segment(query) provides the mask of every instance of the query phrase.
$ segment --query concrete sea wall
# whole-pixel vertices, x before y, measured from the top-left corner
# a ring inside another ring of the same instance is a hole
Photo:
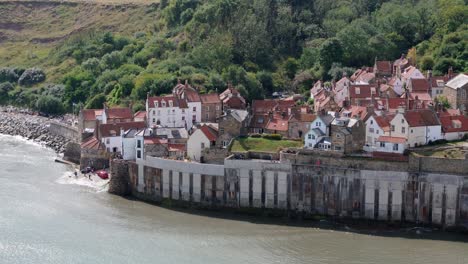
[[[395,222],[425,223],[439,226],[468,228],[468,170],[460,174],[452,173],[436,172],[412,171],[408,162],[394,162],[353,160],[328,157],[315,157],[304,155],[285,155],[280,161],[260,160],[246,160],[230,158],[226,159],[224,165],[204,164],[162,159],[151,157],[137,163],[129,163],[127,170],[119,172],[128,180],[130,193],[140,199],[157,202],[167,199],[173,201],[182,201],[193,205],[234,208],[255,208],[272,209],[309,215],[321,215],[342,218],[351,218]],[[460,160],[458,166],[467,160]],[[121,174],[116,179],[122,179]]]

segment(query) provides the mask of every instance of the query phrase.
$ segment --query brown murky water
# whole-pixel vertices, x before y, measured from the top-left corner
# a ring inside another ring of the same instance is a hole
[[[468,264],[468,243],[455,241],[466,238],[462,235],[448,234],[443,235],[437,234],[425,236],[430,239],[413,239],[375,235],[364,235],[356,233],[304,227],[295,227],[272,224],[257,224],[252,221],[230,220],[178,212],[110,195],[99,187],[101,183],[70,179],[67,174],[67,167],[52,162],[54,153],[18,138],[0,136],[0,263],[204,263],[384,263],[439,263]]]

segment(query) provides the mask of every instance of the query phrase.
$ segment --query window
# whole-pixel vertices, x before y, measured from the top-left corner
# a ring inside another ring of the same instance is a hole
[[[309,143],[309,147],[312,147],[312,143]]]
[[[373,120],[371,120],[370,122],[371,126],[373,124]]]
[[[175,114],[175,109],[174,110],[173,108],[172,113]]]
[[[110,144],[110,139],[108,137],[106,140],[106,144]]]
[[[355,94],[360,94],[360,88],[356,87],[355,90]]]
[[[341,135],[340,134],[336,134],[336,138],[341,138]]]
[[[312,135],[312,139],[315,140],[316,139],[315,135]]]
[[[380,146],[381,148],[385,148],[385,142],[380,142]]]
[[[193,112],[196,112],[196,107],[193,107]]]
[[[158,115],[162,114],[161,113],[160,109],[159,111],[158,109]]]
[[[155,108],[158,108],[158,101],[154,101]]]
[[[210,110],[209,106],[206,106],[206,111],[209,111]]]
[[[316,122],[316,126],[321,126],[321,122]]]
[[[340,146],[336,146],[333,148],[337,151],[341,151],[342,149],[342,147]]]
[[[164,101],[162,101],[162,107],[166,107],[166,102]]]
[[[219,112],[220,108],[220,105],[217,105],[216,107],[216,111],[217,109]]]
[[[137,148],[141,148],[141,144],[142,146],[141,141],[142,140],[138,140],[137,143]]]
[[[195,122],[196,122],[196,115],[193,115],[192,117],[192,121]]]
[[[204,149],[205,147],[205,143],[201,143],[201,149]]]
[[[395,130],[395,126],[393,125],[391,125],[391,131],[394,132]]]
[[[405,127],[402,127],[401,129],[401,133],[405,133]]]
[[[182,113],[185,113],[185,109],[182,109]]]
[[[154,124],[156,121],[156,119],[154,117],[152,121]]]
[[[413,133],[413,129],[411,129],[411,133]]]
[[[228,145],[228,141],[222,141],[222,143],[223,147],[227,147]]]
[[[172,107],[173,107],[173,101],[171,100],[169,100],[169,106]]]
[[[374,133],[374,128],[369,128],[369,133]]]
[[[404,123],[404,119],[401,119],[401,123],[403,124]]]
[[[399,145],[397,144],[393,144],[393,149],[394,151],[398,151],[399,147]]]
[[[182,116],[182,121],[185,121],[185,116]]]
[[[310,134],[308,134],[308,139],[312,139],[312,135]]]
[[[377,128],[376,133],[377,134],[379,134],[379,130]]]
[[[222,135],[224,132],[224,128],[220,128],[219,131]]]
[[[205,117],[207,121],[209,118],[209,114],[207,112]]]
[[[154,111],[153,109],[152,114],[155,115],[155,110]]]
[[[137,158],[140,159],[141,159],[141,150],[138,150],[137,153]]]

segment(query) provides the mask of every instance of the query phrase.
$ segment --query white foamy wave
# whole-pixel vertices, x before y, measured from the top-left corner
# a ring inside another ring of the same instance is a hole
[[[66,171],[60,178],[56,180],[56,183],[61,184],[72,185],[76,185],[83,186],[96,190],[96,192],[104,192],[108,190],[108,186],[109,180],[104,180],[100,178],[96,175],[91,175],[91,180],[86,176],[85,176],[80,173],[78,173],[78,177],[75,177],[73,171]]]

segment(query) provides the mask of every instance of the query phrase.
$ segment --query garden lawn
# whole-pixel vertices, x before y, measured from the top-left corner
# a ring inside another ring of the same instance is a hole
[[[246,138],[239,138],[235,140],[231,149],[232,152],[260,151],[263,152],[276,152],[282,148],[298,148],[302,147],[302,141],[284,140],[274,140],[262,138],[256,138],[248,137]]]

